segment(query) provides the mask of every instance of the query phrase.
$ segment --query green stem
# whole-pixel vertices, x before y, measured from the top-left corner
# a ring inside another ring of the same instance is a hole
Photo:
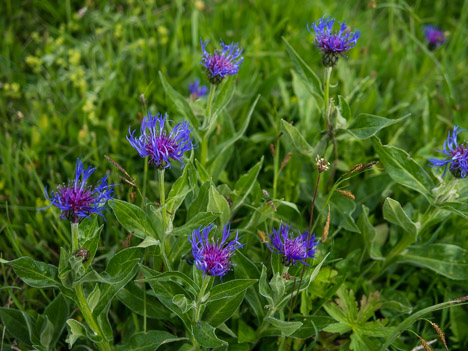
[[[159,184],[160,192],[160,207],[164,207],[165,203],[165,188],[164,177],[165,169],[163,168],[159,170],[158,171]],[[163,223],[162,221],[163,227],[163,231],[165,237],[166,225],[166,209],[164,208],[162,210]]]
[[[71,252],[73,253],[76,252],[79,248],[79,244],[78,240],[79,234],[78,227],[78,223],[71,223],[72,244],[72,246]]]
[[[77,303],[80,310],[82,314],[84,319],[92,331],[101,338],[103,341],[97,344],[100,350],[104,351],[108,351],[113,350],[109,344],[105,339],[102,331],[99,325],[96,321],[88,304],[81,284],[77,284],[75,287],[75,292],[77,299]]]
[[[277,191],[277,185],[279,173],[279,138],[277,138],[276,145],[275,145],[274,164],[274,170],[273,189],[273,199],[276,199]]]
[[[75,288],[75,292],[77,299],[77,303],[80,310],[82,314],[84,319],[93,332],[100,337],[103,341],[97,344],[100,350],[104,351],[108,351],[112,350],[111,346],[105,340],[104,335],[99,325],[96,321],[88,304],[85,296],[82,284],[76,284]],[[72,253],[79,249],[78,238],[78,223],[71,223],[72,241]]]
[[[205,134],[201,136],[201,153],[200,160],[202,165],[205,166],[207,162],[208,154],[208,137],[207,133],[203,133]]]
[[[145,158],[144,173],[143,184],[142,197],[143,203],[143,207],[146,203],[146,189],[147,183],[148,165],[148,160],[149,162],[148,156],[147,158]]]
[[[212,116],[212,106],[214,99],[216,89],[216,85],[210,84],[210,90],[206,110],[203,124],[202,128],[206,130],[204,134],[201,137],[201,163],[204,167],[208,159],[208,140],[211,133],[210,129],[211,120]]]
[[[329,104],[329,95],[330,79],[332,68],[333,67],[326,67],[325,70],[325,85],[324,96],[324,100],[325,118],[328,114]]]
[[[158,170],[159,181],[160,193],[160,205],[162,207],[162,236],[161,251],[163,260],[166,267],[168,271],[172,271],[171,265],[168,258],[166,254],[166,235],[167,217],[166,208],[163,207],[166,205],[165,198],[165,187],[164,178],[165,168]]]
[[[207,118],[207,122],[209,123],[211,119],[211,114],[212,104],[213,102],[216,89],[216,85],[212,84],[210,86],[210,90],[207,105],[206,114],[205,118]]]
[[[197,323],[200,321],[200,317],[203,305],[202,300],[205,294],[207,288],[211,280],[211,276],[207,275],[206,274],[203,278],[201,288],[197,296],[196,303],[196,307],[195,311],[194,322]]]

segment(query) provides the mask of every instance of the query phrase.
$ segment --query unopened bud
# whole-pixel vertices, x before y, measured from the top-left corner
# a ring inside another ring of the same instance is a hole
[[[83,259],[83,263],[89,260],[89,257],[90,255],[88,250],[84,248],[80,248],[74,253],[75,257],[82,257]]]

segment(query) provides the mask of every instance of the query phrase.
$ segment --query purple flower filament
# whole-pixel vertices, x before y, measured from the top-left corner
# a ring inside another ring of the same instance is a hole
[[[216,227],[213,223],[205,227],[201,227],[193,231],[189,240],[192,245],[192,252],[195,265],[198,269],[211,276],[222,276],[226,275],[228,271],[232,270],[231,258],[235,250],[244,246],[239,241],[238,232],[233,240],[227,243],[227,240],[230,234],[230,224],[229,222],[224,226],[223,235],[221,241],[219,239],[215,240],[209,237],[210,232]]]
[[[272,235],[268,234],[271,240],[271,243],[266,243],[269,249],[274,253],[282,255],[283,263],[287,266],[295,265],[298,261],[307,265],[306,259],[315,257],[316,250],[318,243],[315,239],[315,234],[309,237],[309,233],[306,232],[294,238],[290,232],[289,224],[282,223],[277,231],[273,228]]]
[[[200,81],[199,80],[195,80],[195,81],[190,83],[188,89],[190,93],[190,96],[195,100],[202,97],[206,96],[208,92],[208,88],[204,85],[200,85]]]
[[[221,50],[215,50],[213,55],[206,51],[206,47],[210,41],[203,42],[201,39],[201,45],[203,53],[202,58],[200,63],[206,68],[208,79],[211,84],[219,85],[226,75],[236,75],[242,65],[244,59],[241,55],[243,50],[239,47],[238,43],[232,43],[228,45],[224,44],[221,40]]]
[[[133,132],[129,127],[129,134],[127,138],[132,147],[136,149],[141,157],[145,158],[149,156],[149,163],[160,169],[171,167],[171,159],[180,161],[183,168],[183,154],[187,151],[193,150],[196,146],[190,136],[191,129],[189,124],[185,121],[176,125],[171,132],[167,133],[165,129],[165,124],[167,119],[167,115],[158,114],[154,116],[149,113],[142,121],[139,138],[135,136],[135,129]]]
[[[74,223],[78,223],[83,218],[88,217],[92,214],[97,214],[102,216],[102,212],[105,208],[107,201],[113,199],[113,184],[107,185],[107,176],[103,177],[96,186],[88,185],[88,178],[94,172],[95,168],[90,167],[85,170],[81,160],[77,158],[75,179],[65,184],[57,186],[56,192],[52,191],[50,199],[47,193],[47,188],[45,191],[46,198],[51,201],[50,206],[55,206],[61,210],[61,218],[66,219]]]
[[[344,53],[351,49],[355,46],[360,35],[360,31],[352,32],[349,31],[344,20],[339,31],[332,31],[335,20],[331,16],[327,18],[324,16],[309,27],[308,23],[307,27],[310,33],[315,35],[314,43],[317,48],[324,53],[322,60],[322,63],[327,67],[335,66],[338,60],[338,55],[345,57]],[[311,26],[314,32],[311,31]]]
[[[461,129],[457,126],[455,126],[452,133],[449,132],[446,141],[444,142],[443,151],[437,151],[442,153],[447,156],[442,160],[434,158],[429,158],[428,160],[431,164],[428,166],[435,167],[444,167],[444,171],[442,177],[444,176],[448,166],[451,173],[456,177],[465,178],[467,174],[468,170],[468,146],[466,143],[458,144],[457,141],[458,134],[459,134],[466,129]]]

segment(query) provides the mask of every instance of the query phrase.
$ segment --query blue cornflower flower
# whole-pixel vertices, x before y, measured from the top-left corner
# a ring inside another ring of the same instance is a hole
[[[343,53],[351,49],[355,46],[360,35],[360,31],[352,32],[349,31],[344,20],[339,31],[331,32],[335,21],[331,16],[327,18],[324,16],[311,25],[311,26],[315,33],[315,38],[314,43],[317,48],[325,54],[323,54],[322,63],[327,67],[335,66],[338,60],[338,55],[346,57]],[[309,25],[307,24],[308,31],[313,34]]]
[[[201,227],[193,231],[189,240],[192,245],[192,253],[194,258],[194,262],[197,268],[207,274],[214,276],[225,276],[232,266],[231,258],[235,250],[244,246],[246,244],[241,244],[239,241],[238,233],[236,233],[236,237],[228,243],[225,243],[230,234],[230,223],[228,222],[225,226],[223,232],[222,240],[217,239],[215,243],[213,236],[209,241],[208,235],[216,225],[212,224],[205,227]]]
[[[424,34],[428,42],[428,45],[429,49],[434,50],[445,42],[445,37],[443,33],[437,26],[429,25],[424,25],[423,28]]]
[[[215,50],[213,54],[208,53],[205,49],[209,41],[204,42],[200,39],[203,55],[200,63],[206,68],[208,79],[210,83],[216,85],[220,84],[226,75],[233,75],[237,74],[242,64],[244,59],[241,55],[243,50],[238,45],[238,43],[232,43],[228,45],[224,44],[221,40],[221,50]]]
[[[318,245],[318,241],[315,241],[315,234],[309,237],[309,233],[305,232],[294,239],[290,233],[290,229],[289,224],[282,223],[277,231],[273,227],[273,235],[268,234],[272,243],[266,243],[271,252],[283,255],[283,264],[288,266],[295,265],[297,261],[307,265],[305,261],[306,259],[315,257],[316,249]]]
[[[194,149],[196,146],[190,137],[190,133],[193,129],[188,122],[184,121],[175,125],[172,131],[167,135],[164,129],[167,116],[167,114],[163,115],[159,113],[154,116],[149,112],[144,118],[141,125],[139,138],[134,136],[135,132],[129,128],[129,135],[126,137],[129,142],[139,153],[142,158],[149,156],[149,163],[160,169],[171,167],[170,159],[181,161],[183,169],[183,161],[182,157],[185,152]]]
[[[53,205],[57,207],[61,210],[61,218],[69,220],[70,222],[77,223],[83,218],[88,217],[92,214],[97,214],[103,216],[101,212],[105,209],[106,202],[113,199],[113,184],[107,184],[107,176],[103,177],[96,186],[88,185],[88,178],[94,172],[95,168],[90,167],[85,170],[82,162],[78,157],[76,165],[76,172],[75,179],[68,182],[68,185],[64,184],[57,186],[56,192],[52,191],[50,199],[46,187],[45,192],[45,197],[52,202],[47,208]]]
[[[192,98],[195,100],[199,98],[203,97],[207,95],[208,91],[207,87],[205,85],[201,85],[200,87],[200,82],[198,79],[193,82],[190,83],[188,89]]]
[[[441,160],[433,158],[429,158],[428,161],[432,163],[428,166],[435,167],[445,167],[442,177],[444,176],[449,165],[450,172],[456,177],[460,177],[465,178],[467,174],[468,170],[468,145],[464,144],[457,144],[457,135],[466,129],[461,129],[457,126],[455,126],[452,133],[448,132],[448,137],[444,143],[443,151],[438,151],[448,156]]]

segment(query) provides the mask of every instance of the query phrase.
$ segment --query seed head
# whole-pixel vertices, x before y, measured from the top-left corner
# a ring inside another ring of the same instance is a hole
[[[330,163],[328,162],[323,158],[321,158],[318,154],[316,157],[316,165],[319,172],[320,173],[321,173],[328,170]]]

